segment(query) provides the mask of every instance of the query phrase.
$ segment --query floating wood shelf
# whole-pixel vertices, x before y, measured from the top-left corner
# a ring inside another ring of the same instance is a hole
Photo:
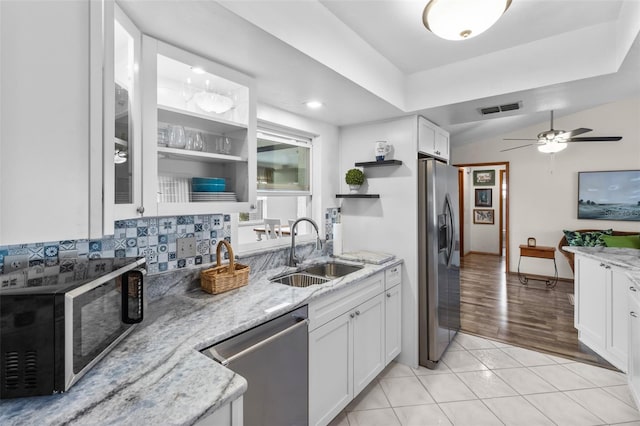
[[[380,198],[380,194],[336,194],[336,198],[364,198],[375,199]]]
[[[356,168],[357,167],[374,167],[378,166],[397,165],[403,165],[402,161],[398,160],[386,160],[382,161],[359,162],[355,163]]]

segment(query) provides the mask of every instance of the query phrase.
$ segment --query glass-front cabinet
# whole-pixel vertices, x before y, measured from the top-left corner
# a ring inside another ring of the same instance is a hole
[[[255,204],[256,190],[256,117],[253,80],[245,75],[147,36],[143,36],[143,161],[145,214],[156,215],[246,211]]]
[[[105,162],[110,164],[105,175],[112,184],[103,186],[105,200],[112,200],[114,208],[114,218],[119,219],[134,217],[142,212],[141,157],[142,148],[140,74],[139,70],[141,45],[141,33],[117,5],[114,5],[113,48],[113,67],[108,71],[113,73],[113,78],[109,80],[112,86],[108,87],[109,95],[113,96],[113,102],[108,110],[110,126],[104,131],[112,132],[107,140],[113,141],[105,153]]]

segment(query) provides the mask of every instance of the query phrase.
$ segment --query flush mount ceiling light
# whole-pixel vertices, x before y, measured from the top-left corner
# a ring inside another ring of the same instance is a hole
[[[305,102],[305,104],[308,108],[315,109],[321,108],[323,105],[323,103],[319,101],[311,100],[313,101],[309,101]]]
[[[503,14],[511,4],[511,0],[430,0],[423,11],[423,23],[427,29],[443,39],[452,40],[462,40],[472,38],[489,29]]]

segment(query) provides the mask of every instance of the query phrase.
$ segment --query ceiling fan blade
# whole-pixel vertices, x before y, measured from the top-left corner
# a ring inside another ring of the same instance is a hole
[[[558,134],[558,138],[569,138],[592,131],[594,129],[583,128],[579,128],[569,131],[565,132],[559,135]]]
[[[517,149],[526,147],[534,145],[539,145],[536,143],[531,143],[533,144],[528,144],[515,147],[504,149],[499,152],[504,152]]]
[[[583,137],[571,138],[565,141],[566,142],[600,142],[615,141],[619,141],[623,138],[619,136],[615,136],[617,137]]]
[[[516,140],[525,141],[536,141],[539,139],[529,138],[504,138],[503,140],[507,141],[511,140],[512,141]]]

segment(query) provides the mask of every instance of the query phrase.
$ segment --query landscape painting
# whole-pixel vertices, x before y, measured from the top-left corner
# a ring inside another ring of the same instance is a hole
[[[578,219],[614,220],[623,221],[640,221],[640,170],[619,171],[579,172],[578,183]]]

